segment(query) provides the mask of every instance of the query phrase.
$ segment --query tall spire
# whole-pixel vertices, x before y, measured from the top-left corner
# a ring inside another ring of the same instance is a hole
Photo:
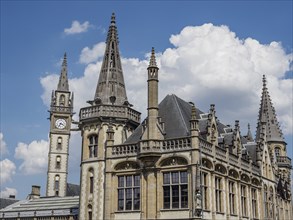
[[[267,87],[266,88],[267,83],[265,75],[263,75],[263,84],[261,100],[258,118],[256,134],[256,141],[260,140],[262,122],[263,123],[265,123],[266,129],[266,137],[268,142],[271,141],[284,141],[283,135],[278,122],[277,119],[276,115],[275,110],[272,104]]]
[[[250,125],[248,122],[248,129],[246,137],[248,141],[253,141],[252,132],[251,134]]]
[[[119,45],[115,16],[114,12],[111,17],[111,21],[108,32],[106,43],[106,47],[104,55],[103,62],[101,68],[98,82],[94,99],[93,104],[99,104],[122,105],[129,105],[127,98],[123,74],[119,52],[118,43]]]
[[[66,52],[64,55],[62,66],[61,72],[58,85],[57,90],[60,91],[69,91],[69,87],[67,73],[67,61]]]

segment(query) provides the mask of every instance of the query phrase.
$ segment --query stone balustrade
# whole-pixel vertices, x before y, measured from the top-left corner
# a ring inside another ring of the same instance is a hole
[[[140,123],[140,113],[126,106],[106,105],[99,105],[95,106],[91,106],[83,108],[80,111],[80,120],[83,120],[96,117],[115,117],[129,119],[138,123]]]
[[[199,140],[199,146],[203,153],[208,153],[206,154],[212,155],[212,150],[213,148],[212,144],[211,144],[208,142],[204,140],[200,139]]]
[[[112,154],[113,156],[130,155],[136,155],[138,152],[138,145],[136,144],[127,144],[123,145],[117,145],[112,147]]]
[[[216,157],[219,159],[225,160],[226,162],[226,149],[224,149],[220,147],[217,147],[215,148],[216,152]]]
[[[292,167],[291,163],[291,159],[289,157],[285,156],[277,156],[276,161],[277,159],[277,165],[280,167]]]

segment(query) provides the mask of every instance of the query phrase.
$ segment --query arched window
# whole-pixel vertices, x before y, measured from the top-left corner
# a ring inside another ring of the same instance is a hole
[[[88,205],[88,220],[92,220],[92,205]]]
[[[97,157],[98,151],[98,137],[97,135],[93,135],[89,137],[89,156],[90,158],[95,157]]]
[[[60,95],[59,101],[59,105],[62,106],[66,105],[65,104],[65,95],[61,94],[63,95]]]
[[[62,137],[58,137],[57,140],[57,150],[61,150],[62,148]]]
[[[274,216],[274,194],[273,189],[274,188],[270,187],[269,194],[269,218],[273,218]]]
[[[280,148],[279,147],[275,147],[275,154],[276,158],[280,156]]]
[[[94,174],[93,169],[90,169],[89,172],[89,193],[93,193],[94,183]]]
[[[57,156],[56,159],[56,169],[60,169],[61,167],[61,156]]]
[[[60,182],[60,177],[61,176],[57,175],[55,177],[55,182],[54,186],[55,192],[55,196],[59,196],[59,192]]]

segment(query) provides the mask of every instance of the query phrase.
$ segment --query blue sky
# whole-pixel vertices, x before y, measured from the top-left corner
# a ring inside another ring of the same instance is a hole
[[[241,85],[239,92],[235,92],[235,97],[221,98],[210,96],[203,90],[187,90],[182,91],[175,86],[163,86],[172,82],[168,78],[168,68],[164,68],[164,62],[169,63],[167,56],[169,52],[178,49],[185,43],[182,30],[187,26],[200,27],[199,32],[206,28],[215,31],[219,31],[224,29],[221,25],[229,27],[225,33],[235,33],[235,40],[255,39],[258,43],[254,41],[249,43],[249,47],[264,48],[273,49],[268,46],[273,42],[279,42],[283,53],[280,60],[287,56],[291,57],[291,70],[278,66],[271,72],[272,86],[270,93],[276,104],[276,112],[279,106],[281,116],[285,122],[292,119],[292,1],[115,1],[1,1],[1,131],[6,148],[6,152],[1,152],[1,160],[8,159],[14,164],[15,168],[10,175],[10,179],[1,184],[1,191],[5,191],[6,187],[17,189],[17,198],[22,199],[30,192],[31,184],[41,185],[44,194],[46,179],[46,169],[42,168],[40,172],[26,172],[23,164],[26,159],[24,155],[15,151],[23,143],[23,150],[35,141],[40,144],[41,140],[48,141],[49,124],[48,101],[45,94],[56,87],[56,74],[60,73],[60,60],[66,51],[68,58],[69,78],[76,81],[87,78],[83,76],[91,66],[99,66],[100,58],[102,53],[96,52],[94,61],[81,62],[82,50],[87,47],[91,50],[98,44],[105,41],[106,35],[112,11],[116,13],[121,55],[125,60],[124,74],[132,66],[130,58],[137,58],[139,64],[145,64],[146,55],[154,45],[162,60],[162,97],[166,93],[178,93],[192,99],[206,112],[209,108],[209,103],[215,102],[218,118],[224,118],[224,122],[233,124],[234,120],[239,119],[245,124],[251,120],[251,127],[256,128],[255,121],[257,117],[259,98],[252,102],[249,97],[242,99],[255,104],[254,114],[235,109],[228,102],[235,103],[244,90],[248,91],[240,81],[235,83]],[[89,26],[86,32],[67,35],[64,30],[71,27],[73,21],[77,21],[81,24],[88,22]],[[79,164],[71,162],[69,181],[79,184]],[[292,158],[292,124],[288,123],[285,138]],[[136,88],[126,77],[126,86],[130,84],[129,97]],[[283,102],[279,102],[279,95],[284,95],[290,97]],[[267,68],[268,73],[262,72],[255,77],[260,80],[262,74],[270,74],[271,69]],[[73,153],[78,159],[79,145],[75,143],[76,148]],[[257,88],[256,94],[260,94],[261,79]],[[143,78],[133,73],[139,82]],[[93,93],[89,91],[85,96],[92,97]],[[225,110],[225,106],[231,107],[229,112]],[[209,23],[213,25],[208,27],[202,25]],[[244,135],[247,128],[242,126]],[[282,79],[287,79],[285,87]],[[228,89],[223,95],[231,93]],[[134,97],[133,102],[140,104]],[[144,111],[144,107],[140,107],[139,111]],[[229,113],[233,118],[229,122]],[[171,40],[171,35],[178,37]],[[181,81],[183,86],[188,82]],[[273,91],[279,94],[273,96]],[[49,81],[51,85],[44,84]],[[275,62],[268,65],[274,66]],[[213,88],[210,84],[207,88]],[[78,115],[79,109],[75,109]],[[75,95],[79,92],[77,88]]]

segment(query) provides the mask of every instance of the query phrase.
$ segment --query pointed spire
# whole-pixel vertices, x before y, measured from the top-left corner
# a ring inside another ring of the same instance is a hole
[[[66,52],[64,55],[62,66],[61,72],[58,85],[57,90],[58,91],[69,91],[69,87],[67,73],[67,61]]]
[[[157,68],[156,60],[154,47],[152,47],[151,56],[150,58],[149,67],[156,67]]]
[[[248,122],[248,131],[246,137],[249,142],[250,142],[254,141],[252,135],[250,128],[250,124]]]
[[[266,129],[266,135],[267,141],[284,141],[283,135],[278,123],[274,107],[273,106],[267,87],[267,81],[265,75],[263,75],[263,85],[261,99],[260,107],[259,111],[257,127],[256,134],[256,141],[258,141],[261,137],[262,123],[265,123]]]
[[[115,14],[113,13],[111,17],[111,21],[108,32],[105,51],[103,61],[101,68],[98,82],[94,98],[94,101],[89,103],[97,104],[120,105],[130,105],[127,100],[127,98],[121,62],[118,45],[119,45],[117,29],[116,25]]]

